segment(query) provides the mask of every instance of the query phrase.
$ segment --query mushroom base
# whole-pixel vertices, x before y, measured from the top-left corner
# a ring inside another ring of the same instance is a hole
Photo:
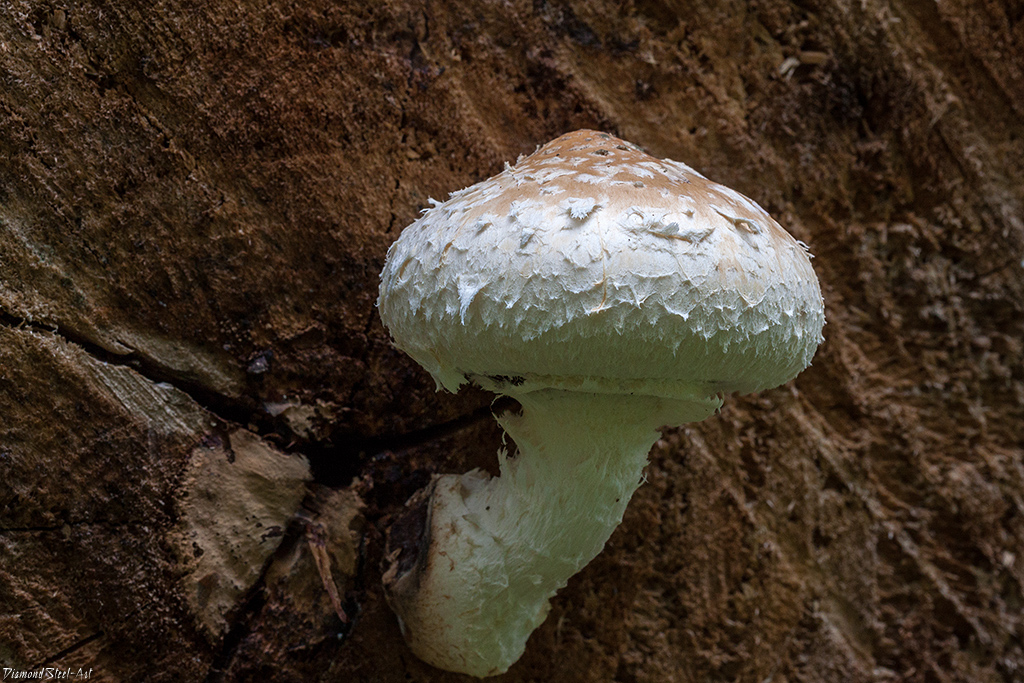
[[[705,419],[719,404],[717,399],[689,402],[646,396],[617,396],[545,389],[515,397],[522,405],[522,414],[506,414],[497,419],[519,448],[514,458],[500,451],[500,476],[492,478],[478,469],[462,475],[440,475],[432,482],[424,536],[417,559],[412,565],[396,551],[384,581],[389,603],[400,619],[404,636],[416,656],[439,668],[482,677],[504,673],[523,653],[528,637],[547,616],[550,598],[603,549],[640,482],[650,447],[659,436],[657,426]]]

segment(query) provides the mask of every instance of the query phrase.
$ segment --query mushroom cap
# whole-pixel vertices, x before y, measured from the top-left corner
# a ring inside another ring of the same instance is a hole
[[[749,198],[709,180],[682,162],[658,159],[609,134],[582,129],[557,138],[493,177],[456,193],[425,211],[390,247],[381,278],[378,304],[381,317],[396,343],[452,392],[468,380],[509,395],[547,388],[596,392],[635,393],[678,399],[712,397],[721,392],[751,392],[783,384],[808,366],[822,338],[824,311],[819,285],[805,248]]]

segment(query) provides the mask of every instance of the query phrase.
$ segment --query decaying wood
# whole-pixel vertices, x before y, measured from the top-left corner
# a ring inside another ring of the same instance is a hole
[[[827,304],[826,340],[811,368],[785,388],[728,401],[721,415],[666,435],[653,450],[646,480],[605,551],[556,598],[551,615],[503,681],[823,681],[1004,682],[1024,680],[1024,12],[1012,3],[916,0],[705,2],[459,2],[0,0],[0,667],[91,667],[99,680],[455,681],[410,656],[379,588],[384,531],[432,473],[493,467],[500,439],[483,392],[442,395],[411,361],[391,348],[375,312],[376,283],[387,246],[429,201],[484,178],[556,135],[582,126],[608,130],[751,195],[812,249]],[[324,586],[328,564],[337,599]]]

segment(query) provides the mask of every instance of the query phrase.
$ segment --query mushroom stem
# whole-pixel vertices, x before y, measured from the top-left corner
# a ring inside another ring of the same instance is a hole
[[[416,564],[400,576],[396,561],[385,578],[390,603],[400,618],[406,639],[418,657],[440,668],[483,677],[502,673],[521,656],[530,633],[545,619],[552,595],[599,553],[620,521],[631,497],[640,484],[649,449],[658,437],[658,425],[705,418],[718,404],[717,400],[689,402],[645,396],[628,396],[547,390],[517,396],[523,412],[497,418],[519,448],[514,458],[500,452],[500,477],[491,478],[480,470],[437,477],[432,484],[426,532]]]

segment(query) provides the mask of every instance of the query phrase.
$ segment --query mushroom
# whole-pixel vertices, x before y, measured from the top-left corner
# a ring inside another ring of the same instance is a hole
[[[495,417],[517,446],[514,457],[499,451],[500,477],[479,471],[437,477],[410,502],[407,517],[390,533],[384,589],[412,652],[435,667],[482,677],[503,673],[523,654],[529,635],[545,620],[551,597],[602,550],[642,480],[649,450],[659,436],[658,428],[703,420],[720,408],[724,392],[755,392],[783,384],[808,366],[822,338],[824,311],[819,286],[806,250],[753,201],[707,179],[684,163],[656,158],[609,134],[583,130],[560,136],[497,175],[432,204],[390,247],[381,277],[378,310],[395,343],[452,393],[468,382],[516,400],[521,408]]]

